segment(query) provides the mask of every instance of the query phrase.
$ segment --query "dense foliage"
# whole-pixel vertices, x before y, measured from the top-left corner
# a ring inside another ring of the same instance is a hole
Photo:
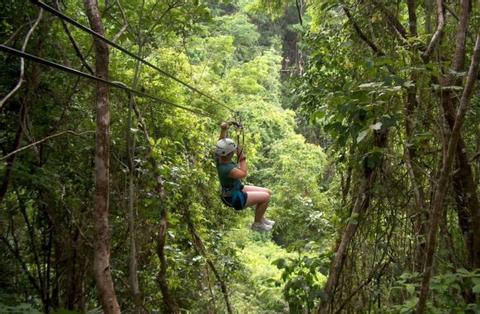
[[[112,86],[106,94],[109,113],[99,117],[102,84],[5,53],[0,53],[0,251],[0,313],[116,313],[115,304],[125,313],[413,313],[480,313],[480,207],[478,199],[480,171],[479,95],[476,38],[479,27],[480,8],[477,2],[444,0],[366,1],[308,0],[285,1],[239,0],[214,1],[97,0],[44,1],[87,27],[99,27],[91,8],[98,7],[106,37],[157,67],[148,66],[110,46],[102,65],[100,41],[35,5],[35,1],[2,1],[0,40],[3,44],[94,75],[103,67],[108,69],[108,79],[140,91],[136,94]],[[277,222],[271,234],[251,231],[252,210],[238,212],[224,206],[218,196],[219,186],[213,153],[221,121],[242,120],[244,135],[232,128],[230,136],[244,143],[250,171],[245,183],[268,187],[274,192],[267,214]],[[99,192],[100,151],[107,150],[109,163],[106,194]],[[99,125],[110,117],[108,133],[99,133]],[[102,195],[109,203],[102,215]],[[164,75],[158,68],[177,77],[176,81]],[[196,91],[181,84],[179,80],[195,87]]]
[[[306,143],[303,137],[295,132],[295,113],[281,108],[281,39],[272,31],[268,35],[260,34],[247,9],[240,4],[190,3],[172,4],[150,1],[100,3],[108,38],[115,38],[117,43],[239,111],[245,124],[245,143],[251,175],[247,182],[269,186],[275,193],[271,211],[279,226],[274,244],[270,235],[258,235],[249,230],[250,210],[240,215],[223,206],[217,197],[218,185],[211,151],[217,138],[219,121],[232,119],[231,113],[145,66],[139,67],[134,60],[114,49],[110,51],[110,78],[140,88],[149,94],[214,113],[214,119],[200,116],[140,97],[134,99],[149,133],[147,138],[139,121],[129,109],[129,94],[115,89],[110,90],[111,128],[110,191],[111,262],[113,280],[120,307],[125,311],[163,311],[163,297],[158,285],[160,262],[157,253],[161,205],[169,210],[166,252],[168,263],[168,285],[180,308],[212,312],[225,311],[221,288],[207,262],[212,261],[227,287],[235,310],[242,312],[284,312],[289,305],[283,296],[282,271],[271,263],[280,258],[298,258],[284,249],[300,239],[299,249],[313,238],[322,239],[317,231],[329,222],[318,225],[328,201],[316,187],[327,159],[319,147]],[[28,306],[44,311],[65,309],[83,312],[98,309],[94,277],[91,270],[94,245],[93,212],[95,138],[91,132],[95,129],[93,85],[88,81],[27,61],[24,86],[2,107],[2,146],[3,154],[52,135],[61,134],[15,154],[15,159],[2,163],[3,181],[8,183],[8,189],[2,197],[2,284],[1,297],[2,311],[21,311]],[[45,13],[27,45],[30,52],[86,71],[85,64],[93,69],[94,59],[90,36],[68,25],[65,30],[59,20]],[[20,47],[29,24],[38,15],[38,8],[28,3],[4,3],[2,41]],[[19,59],[2,54],[2,94],[14,86],[18,78]],[[81,3],[74,1],[58,5],[63,12],[88,26]],[[164,182],[165,200],[157,196],[155,173],[148,158],[152,155]],[[140,296],[133,294],[129,264],[133,258],[137,259]],[[290,224],[309,225],[309,233],[302,234],[299,228],[288,228]],[[137,250],[132,257],[130,237],[133,233]],[[206,251],[202,253],[193,235],[199,236]],[[131,196],[134,209],[133,217],[128,213]],[[256,15],[265,22],[268,16]],[[15,137],[19,132],[21,137],[17,144]],[[79,52],[72,47],[73,40]]]

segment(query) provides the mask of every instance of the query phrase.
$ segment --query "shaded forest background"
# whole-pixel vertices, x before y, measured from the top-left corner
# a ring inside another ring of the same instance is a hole
[[[480,95],[478,86],[480,51],[480,3],[466,0],[346,1],[327,0],[267,1],[254,0],[196,1],[151,0],[57,1],[44,2],[174,76],[177,81],[107,45],[40,8],[37,1],[2,1],[0,43],[112,81],[120,82],[153,97],[141,97],[4,53],[0,54],[0,149],[0,313],[19,313],[245,313],[480,313],[480,206],[478,198],[480,174]],[[249,171],[248,183],[269,187],[274,192],[268,213],[277,222],[272,233],[251,232],[252,211],[235,212],[221,205],[213,152],[221,121],[236,118],[229,108],[239,113],[244,124]],[[212,96],[215,102],[178,83],[179,79]],[[157,100],[163,99],[195,110],[179,108]]]

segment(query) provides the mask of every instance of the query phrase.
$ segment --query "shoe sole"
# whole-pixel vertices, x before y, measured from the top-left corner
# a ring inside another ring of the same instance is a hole
[[[272,228],[268,229],[268,230],[256,227],[251,227],[251,230],[255,231],[264,232],[268,232],[272,230]]]

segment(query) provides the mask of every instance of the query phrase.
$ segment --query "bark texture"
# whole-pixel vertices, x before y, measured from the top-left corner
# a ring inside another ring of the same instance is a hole
[[[432,206],[432,212],[428,237],[423,276],[419,300],[416,311],[417,314],[424,314],[426,311],[426,302],[428,297],[430,281],[433,273],[434,255],[437,242],[437,235],[443,211],[444,199],[448,189],[451,169],[455,156],[460,136],[460,131],[463,125],[468,107],[474,84],[478,74],[479,63],[480,59],[480,34],[478,34],[472,59],[459,107],[455,116],[454,125],[450,136],[449,136],[445,154],[439,178],[437,182],[437,187],[434,200]]]
[[[95,164],[95,177],[96,185],[94,211],[94,230],[95,234],[94,257],[94,273],[98,292],[103,311],[106,313],[120,313],[120,309],[115,292],[111,274],[110,257],[110,240],[108,214],[109,208],[109,125],[110,121],[108,96],[109,90],[108,86],[99,82],[96,85],[96,141]],[[107,44],[94,37],[95,57],[96,57],[95,66],[96,77],[108,80],[109,54],[109,49]],[[104,29],[100,14],[96,0],[84,0],[87,14],[91,28],[96,32],[102,35],[104,34]]]
[[[421,180],[421,171],[417,165],[417,161],[418,153],[417,148],[414,142],[416,121],[415,120],[415,112],[418,106],[417,95],[417,91],[418,75],[413,71],[410,76],[412,86],[407,89],[407,100],[405,104],[405,131],[407,139],[405,153],[406,165],[413,189],[415,200],[415,211],[413,214],[413,221],[414,231],[417,239],[417,243],[415,249],[415,271],[421,272],[423,265],[423,257],[425,250],[426,226],[427,217],[425,205],[425,195]],[[415,0],[407,0],[409,19],[409,35],[414,38],[418,36],[416,9]],[[416,54],[415,48],[412,48],[412,55]],[[413,63],[416,64],[414,59]]]
[[[453,186],[455,193],[459,226],[463,233],[469,258],[469,265],[471,268],[480,267],[480,234],[473,230],[479,230],[480,223],[478,220],[480,209],[476,186],[474,179],[473,172],[469,160],[466,144],[460,131],[456,154],[456,169],[453,179]],[[457,95],[447,87],[454,85],[461,85],[461,81],[453,74],[464,71],[466,50],[466,40],[467,36],[469,19],[471,10],[471,0],[462,0],[459,21],[456,36],[456,45],[452,63],[452,73],[443,79],[442,85],[445,87],[442,93],[442,105],[445,119],[451,130],[453,130],[455,119],[455,112]]]

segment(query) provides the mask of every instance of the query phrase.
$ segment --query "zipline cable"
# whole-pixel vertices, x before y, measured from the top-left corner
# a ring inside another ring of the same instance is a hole
[[[37,0],[29,0],[34,4],[44,9],[57,17],[62,19],[72,25],[88,33],[101,40],[131,57],[140,62],[154,69],[162,74],[167,77],[175,81],[221,106],[231,111],[232,112],[236,112],[233,109],[209,95],[205,93],[165,71],[135,54],[126,49],[89,28],[83,25],[59,11],[41,1]]]
[[[175,107],[191,112],[195,114],[200,115],[214,119],[217,119],[214,115],[208,112],[195,108],[191,108],[181,105],[175,103],[168,100],[162,99],[157,97],[135,89],[129,87],[123,83],[119,82],[115,82],[103,79],[63,65],[47,60],[42,58],[16,49],[2,44],[0,44],[0,51],[1,51],[20,57],[30,60],[34,62],[58,69],[62,71],[92,80],[106,84],[113,87],[121,89],[142,97],[147,98]]]

